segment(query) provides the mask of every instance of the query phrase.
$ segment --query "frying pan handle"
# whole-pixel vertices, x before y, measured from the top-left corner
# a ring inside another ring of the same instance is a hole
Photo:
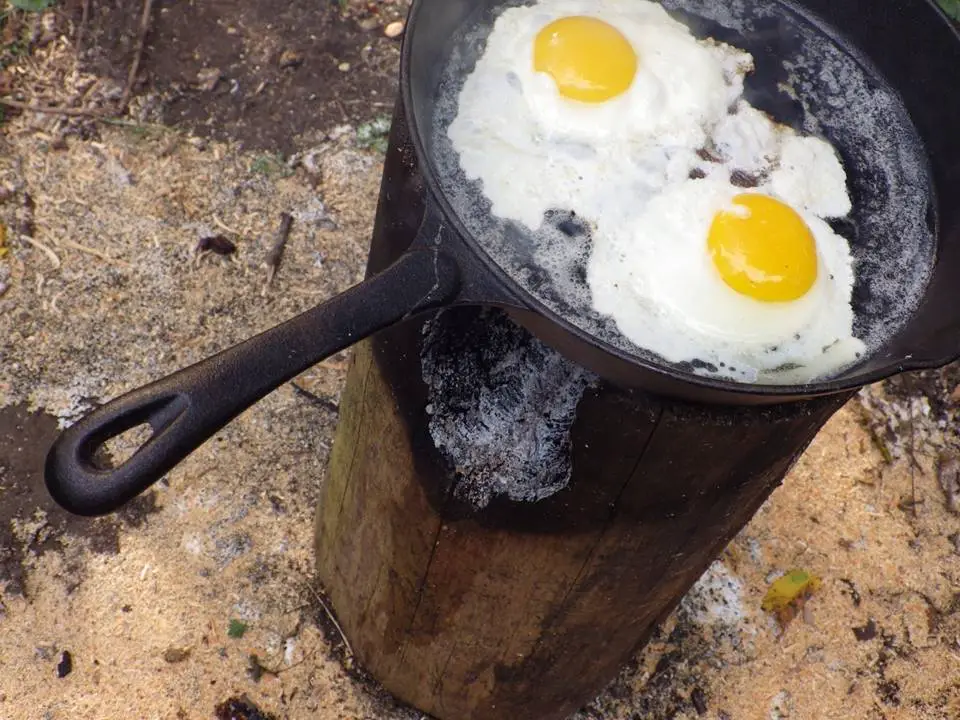
[[[114,511],[152,485],[242,411],[286,381],[320,361],[383,328],[421,311],[446,305],[459,293],[459,271],[455,262],[435,248],[409,251],[389,268],[328,301],[242,343],[158,381],[104,404],[64,431],[54,443],[46,459],[45,478],[50,493],[57,502],[71,512],[82,515],[101,515]],[[98,449],[108,440],[145,423],[150,425],[153,435],[132,456],[116,468],[104,468],[94,460]]]

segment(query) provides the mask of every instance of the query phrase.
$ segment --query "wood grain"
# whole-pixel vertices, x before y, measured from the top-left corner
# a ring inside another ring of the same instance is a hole
[[[428,428],[427,395],[420,369],[421,318],[392,327],[357,345],[341,403],[341,418],[317,515],[316,541],[317,571],[360,662],[394,695],[443,720],[559,720],[589,701],[616,673],[774,489],[822,425],[847,400],[847,395],[767,408],[702,407],[664,400],[604,383],[585,391],[571,432],[572,476],[568,487],[536,504],[496,499],[480,511],[454,497],[455,472],[435,448]],[[412,242],[423,208],[423,192],[401,118],[393,126],[367,274],[384,269]],[[456,308],[448,325],[455,329],[459,312],[466,326],[476,308]]]
[[[420,408],[401,407],[409,398],[402,383],[392,386],[382,366],[399,342],[381,339],[381,363],[373,340],[357,348],[341,407],[343,414],[318,515],[318,572],[361,663],[396,696],[444,720],[492,720],[500,718],[563,718],[586,702],[607,683],[778,484],[793,461],[844,399],[834,398],[765,409],[723,409],[661,402],[638,393],[606,386],[591,391],[582,399],[573,433],[574,472],[570,487],[539,503],[496,502],[471,515],[448,498],[449,478],[440,458],[414,451],[415,437],[423,434],[427,418]],[[409,421],[420,412],[420,426]]]

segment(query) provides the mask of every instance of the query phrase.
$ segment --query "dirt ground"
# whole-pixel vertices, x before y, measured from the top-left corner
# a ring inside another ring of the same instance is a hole
[[[7,12],[2,29],[0,96],[73,109],[71,116],[6,108],[0,143],[0,475],[0,718],[290,718],[397,720],[419,718],[341,660],[343,647],[312,578],[312,519],[332,439],[348,355],[331,357],[245,412],[153,489],[113,517],[89,520],[67,515],[47,498],[41,475],[44,454],[57,429],[98,403],[215,352],[343,290],[361,277],[374,212],[382,157],[382,117],[392,106],[399,42],[383,31],[406,12],[402,1],[332,4],[294,2],[154,2],[140,54],[141,5],[119,0],[70,0],[45,13]],[[575,720],[957,719],[960,715],[960,470],[957,464],[960,367],[952,366],[867,387],[831,420],[779,489],[615,682]],[[823,579],[801,613],[784,627],[760,606],[770,582],[794,567]],[[281,211],[294,217],[283,262],[270,284],[263,263],[276,237]],[[196,251],[205,244],[236,247],[232,255]],[[129,67],[139,57],[139,70],[128,87]]]

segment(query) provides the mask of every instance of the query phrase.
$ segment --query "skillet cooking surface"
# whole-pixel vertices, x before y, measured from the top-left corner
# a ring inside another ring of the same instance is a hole
[[[853,210],[848,218],[830,224],[850,242],[856,280],[852,300],[855,316],[854,334],[866,343],[868,358],[905,325],[922,298],[935,262],[937,221],[934,190],[924,146],[900,98],[872,64],[837,32],[798,8],[785,2],[720,4],[709,0],[663,0],[662,5],[698,37],[711,37],[751,53],[757,69],[746,78],[745,100],[803,134],[824,136],[838,151],[846,169]],[[430,129],[424,138],[433,175],[464,228],[491,259],[539,302],[600,343],[629,354],[643,364],[700,374],[710,367],[698,362],[671,365],[633,344],[618,332],[612,319],[601,316],[590,307],[583,260],[589,239],[584,228],[562,208],[546,219],[556,228],[555,239],[570,249],[560,267],[548,270],[541,254],[543,245],[518,224],[493,217],[479,183],[465,178],[446,132],[456,112],[458,94],[483,49],[494,19],[505,7],[524,3],[490,4],[478,6],[444,50],[444,58],[430,78],[433,100],[426,108],[431,117],[416,117],[419,125]],[[569,292],[571,284],[584,292]]]

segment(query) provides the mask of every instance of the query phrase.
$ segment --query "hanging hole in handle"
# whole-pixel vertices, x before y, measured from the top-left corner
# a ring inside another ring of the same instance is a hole
[[[142,404],[142,400],[134,396],[111,410],[106,417],[97,418],[97,410],[79,423],[77,427],[69,429],[65,434],[78,429],[80,434],[75,445],[78,460],[91,471],[109,472],[121,467],[149,444],[155,436],[167,427],[183,413],[189,402],[181,395],[174,394],[150,399]],[[93,420],[95,424],[89,429],[83,429],[84,423]]]
[[[124,464],[154,436],[154,430],[148,422],[144,422],[108,438],[95,448],[91,457],[91,464],[98,470],[112,470]]]

